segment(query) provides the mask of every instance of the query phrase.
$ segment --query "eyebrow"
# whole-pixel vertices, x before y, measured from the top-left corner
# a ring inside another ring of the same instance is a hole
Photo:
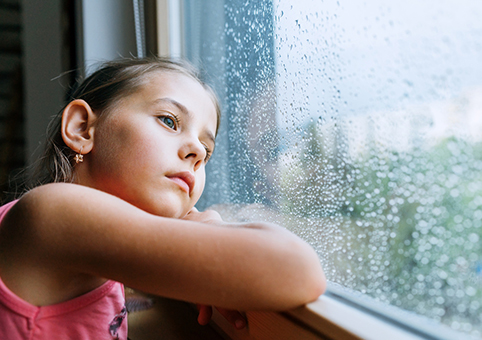
[[[184,105],[173,99],[168,97],[164,97],[166,98],[160,98],[155,100],[154,103],[155,104],[166,102],[173,105],[178,108],[181,113],[189,117],[192,117],[192,114]],[[215,138],[211,131],[205,129],[205,133],[208,139],[210,139],[215,145]]]
[[[164,98],[160,98],[155,100],[154,103],[155,104],[166,102],[175,106],[184,114],[190,117],[191,115],[191,114],[187,108],[182,104],[171,98],[166,97]]]

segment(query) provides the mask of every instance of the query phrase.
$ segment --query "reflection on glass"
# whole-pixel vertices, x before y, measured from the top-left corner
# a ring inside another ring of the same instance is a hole
[[[189,42],[191,59],[216,72],[212,79],[223,98],[225,115],[217,151],[211,165],[214,176],[204,198],[205,207],[215,203],[227,218],[248,219],[263,218],[280,222],[306,239],[316,248],[330,280],[384,302],[437,320],[456,330],[482,338],[482,66],[482,3],[474,1],[408,1],[393,3],[380,0],[358,1],[233,1],[212,1],[208,14],[198,17],[190,10],[191,22],[212,33]],[[185,8],[199,7],[199,1],[185,1]]]

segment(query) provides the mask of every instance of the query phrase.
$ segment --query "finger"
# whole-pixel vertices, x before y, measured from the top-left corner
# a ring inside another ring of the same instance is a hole
[[[212,315],[212,307],[210,306],[197,304],[197,309],[199,310],[199,314],[197,320],[200,325],[207,325],[211,319]]]
[[[197,215],[199,215],[199,211],[194,207],[190,209],[182,218],[188,220],[195,220]]]
[[[205,223],[212,224],[218,224],[223,223],[223,221],[219,213],[213,210],[206,210],[206,211],[199,213],[201,218],[201,221]]]
[[[241,329],[245,328],[247,323],[246,320],[241,313],[237,311],[224,309],[223,308],[219,308],[215,307],[223,317],[237,329]]]

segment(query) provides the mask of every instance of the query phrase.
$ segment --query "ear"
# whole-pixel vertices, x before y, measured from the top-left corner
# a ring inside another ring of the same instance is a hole
[[[61,133],[65,144],[75,152],[78,153],[82,150],[82,154],[87,154],[92,150],[94,137],[94,123],[96,120],[96,116],[88,103],[80,99],[76,99],[69,103],[65,108],[62,115]]]

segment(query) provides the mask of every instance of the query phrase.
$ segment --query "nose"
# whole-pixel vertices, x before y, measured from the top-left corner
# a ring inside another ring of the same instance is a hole
[[[186,160],[192,163],[194,171],[200,168],[206,156],[206,150],[202,143],[196,138],[191,138],[183,144],[179,150],[179,157],[184,160]]]

